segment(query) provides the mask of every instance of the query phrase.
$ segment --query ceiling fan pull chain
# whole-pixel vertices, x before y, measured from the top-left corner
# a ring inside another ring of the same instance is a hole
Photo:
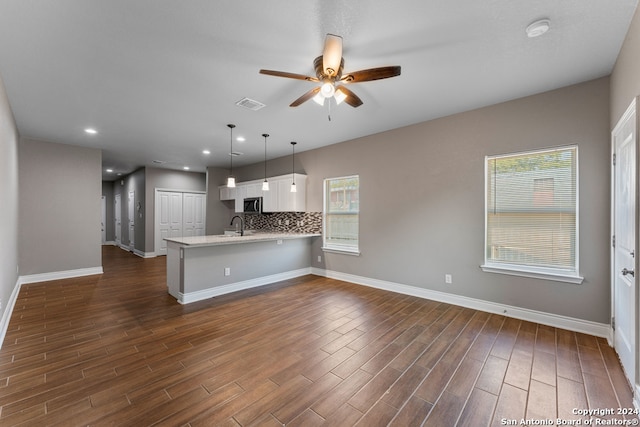
[[[329,101],[328,104],[328,121],[331,121],[331,98],[329,98],[328,101]]]

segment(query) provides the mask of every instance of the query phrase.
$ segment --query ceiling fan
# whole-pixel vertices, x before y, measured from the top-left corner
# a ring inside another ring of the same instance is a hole
[[[401,74],[401,66],[389,66],[362,70],[343,74],[344,58],[342,58],[342,36],[327,34],[325,40],[323,54],[314,59],[314,66],[316,77],[293,73],[262,69],[258,72],[262,74],[321,83],[321,85],[310,90],[291,103],[289,107],[296,107],[311,99],[323,106],[325,99],[333,97],[337,104],[344,102],[353,107],[359,107],[363,102],[354,92],[347,88],[344,84],[364,82],[388,78],[397,76]]]

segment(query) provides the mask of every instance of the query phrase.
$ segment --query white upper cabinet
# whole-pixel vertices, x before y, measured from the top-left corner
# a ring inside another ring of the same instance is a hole
[[[244,199],[252,197],[263,197],[263,212],[302,212],[306,211],[306,180],[307,176],[302,174],[285,175],[268,178],[270,191],[262,191],[262,186],[263,180],[259,180],[237,183],[235,188],[229,188],[225,186],[219,186],[220,200],[235,200],[235,212],[239,213],[244,211]],[[297,192],[293,194],[290,190],[294,176],[296,185]]]

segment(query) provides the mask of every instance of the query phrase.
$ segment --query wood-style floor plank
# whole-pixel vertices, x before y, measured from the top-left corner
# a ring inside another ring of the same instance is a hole
[[[135,426],[357,426],[474,426],[503,425],[503,419],[579,419],[571,411],[576,408],[630,407],[633,398],[616,354],[604,339],[543,325],[311,275],[182,306],[166,293],[165,258],[142,259],[115,247],[103,247],[104,274],[22,286],[0,354],[0,426],[69,426],[100,425]]]

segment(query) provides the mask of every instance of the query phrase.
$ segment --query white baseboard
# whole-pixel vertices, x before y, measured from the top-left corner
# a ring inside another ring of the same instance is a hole
[[[6,334],[15,304],[17,300],[20,290],[21,282],[19,277],[11,294],[1,319],[0,320],[0,348],[2,347]]]
[[[156,256],[155,252],[144,252],[137,249],[134,249],[133,253],[138,256],[144,258],[151,258],[156,257]]]
[[[305,275],[312,274],[311,267],[309,267],[257,278],[229,284],[196,292],[191,292],[184,294],[179,292],[177,300],[182,304],[186,304],[242,290],[263,286],[280,281],[287,280]]]
[[[312,274],[385,290],[432,300],[502,315],[519,319],[605,338],[612,344],[612,331],[610,325],[543,312],[457,295],[412,286],[333,271],[316,268],[312,268]]]
[[[78,277],[92,275],[103,274],[103,270],[102,265],[98,267],[95,267],[53,272],[20,276],[19,279],[20,284],[34,283]]]

